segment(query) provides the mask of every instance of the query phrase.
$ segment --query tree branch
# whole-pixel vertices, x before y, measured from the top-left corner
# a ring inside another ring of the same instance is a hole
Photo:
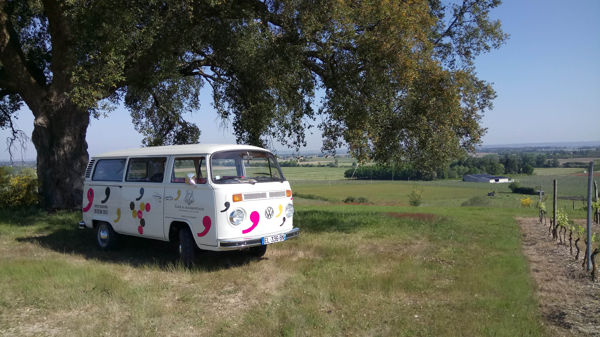
[[[450,34],[454,28],[454,27],[458,22],[459,18],[463,17],[467,12],[475,3],[476,2],[470,2],[469,4],[469,0],[463,0],[463,4],[461,6],[459,10],[455,15],[453,20],[444,32],[438,37],[434,43],[434,45],[436,45],[444,38],[448,36],[450,36]]]
[[[39,103],[44,94],[43,88],[30,71],[32,65],[28,65],[16,33],[12,27],[2,5],[2,10],[0,10],[0,62],[4,65],[11,65],[8,67],[3,67],[3,76],[4,84],[10,84],[7,87],[18,93],[27,102],[33,106],[39,105]],[[6,78],[13,79],[7,83]],[[32,111],[38,110],[32,108]]]

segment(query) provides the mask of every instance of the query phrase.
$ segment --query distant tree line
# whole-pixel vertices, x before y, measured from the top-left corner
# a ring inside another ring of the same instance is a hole
[[[303,163],[297,160],[293,160],[281,161],[279,163],[280,167],[338,167],[339,165],[338,159],[336,157],[333,162],[329,162],[325,164],[317,163],[319,164],[307,163]]]
[[[409,165],[399,166],[383,166],[379,165],[369,166],[362,166],[355,169],[349,169],[345,171],[345,178],[384,180],[419,180],[452,179],[460,178],[466,174],[489,174],[493,175],[514,174],[525,174],[529,175],[533,174],[535,168],[554,167],[560,167],[559,160],[551,155],[544,154],[524,153],[513,153],[501,155],[492,154],[481,157],[467,157],[453,162],[448,166],[432,171],[423,171],[417,170]]]

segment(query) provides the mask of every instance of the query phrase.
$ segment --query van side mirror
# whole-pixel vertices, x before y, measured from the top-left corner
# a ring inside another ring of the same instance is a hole
[[[196,178],[194,174],[192,173],[188,173],[186,179],[185,178],[185,183],[189,185],[196,185]]]

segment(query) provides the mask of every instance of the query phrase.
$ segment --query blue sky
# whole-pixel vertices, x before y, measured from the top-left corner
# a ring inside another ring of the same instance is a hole
[[[475,63],[480,78],[492,83],[498,94],[493,110],[486,112],[481,124],[489,130],[483,139],[483,145],[600,141],[600,19],[600,0],[553,1],[531,0],[505,0],[501,6],[492,11],[491,16],[501,20],[504,30],[511,37],[501,48],[479,57]],[[118,108],[106,118],[92,119],[87,133],[88,151],[92,155],[117,149],[140,146],[142,137],[134,130],[128,111]],[[211,106],[210,94],[207,89],[203,94],[203,104],[201,109],[188,116],[189,120],[197,123],[202,132],[200,143],[235,143],[231,126],[223,126]],[[30,136],[33,128],[33,119],[28,109],[22,109],[16,124]],[[308,150],[318,150],[321,146],[319,133],[308,137]],[[35,148],[30,142],[23,156],[25,160],[35,159]],[[4,143],[0,161],[9,159]],[[0,139],[5,139],[9,134],[5,131],[0,131]]]

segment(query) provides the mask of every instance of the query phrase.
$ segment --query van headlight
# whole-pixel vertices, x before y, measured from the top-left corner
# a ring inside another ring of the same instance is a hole
[[[236,209],[230,213],[229,217],[229,221],[231,224],[236,226],[240,224],[244,221],[246,214],[246,213],[243,209],[239,208]]]
[[[294,212],[294,208],[292,204],[288,204],[286,207],[285,211],[286,215],[287,218],[291,218],[293,216]]]

